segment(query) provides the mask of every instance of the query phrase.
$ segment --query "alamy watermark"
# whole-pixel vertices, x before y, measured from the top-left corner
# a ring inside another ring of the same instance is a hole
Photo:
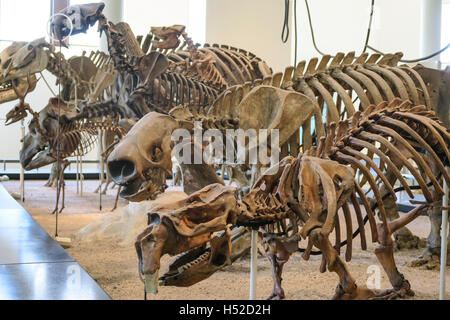
[[[366,284],[367,288],[371,289],[375,289],[379,290],[381,287],[381,270],[379,265],[369,265],[366,272],[369,275],[367,279]]]
[[[259,165],[262,167],[273,167],[278,164],[280,155],[279,129],[262,129],[258,130],[252,129],[228,129],[224,131],[213,129],[204,130],[200,121],[194,122],[194,132],[184,129],[177,129],[172,134],[172,141],[177,143],[174,150],[175,156],[180,164],[190,164],[227,165],[231,166],[236,165]]]
[[[81,288],[81,267],[77,265],[71,265],[67,268],[66,272],[68,276],[66,282],[67,280],[67,288],[75,291],[79,291]]]

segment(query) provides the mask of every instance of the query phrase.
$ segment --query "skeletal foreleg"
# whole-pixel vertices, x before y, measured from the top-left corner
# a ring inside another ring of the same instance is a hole
[[[275,239],[270,237],[264,237],[263,240],[264,248],[267,256],[271,263],[272,267],[272,274],[274,282],[274,286],[273,290],[271,294],[267,299],[277,300],[284,299],[285,295],[284,291],[281,286],[282,278],[282,273],[284,264],[288,261],[292,253],[296,251],[297,247],[295,242],[289,243],[280,239]]]
[[[392,234],[422,214],[426,207],[423,205],[414,209],[407,214],[393,221],[389,222],[387,227],[383,223],[378,224],[378,233],[379,237],[378,241],[380,245],[375,249],[375,253],[379,261],[386,273],[394,289],[377,292],[377,297],[374,299],[393,299],[398,297],[413,296],[414,292],[411,290],[409,282],[404,277],[397,269],[393,253],[394,252],[393,245]]]

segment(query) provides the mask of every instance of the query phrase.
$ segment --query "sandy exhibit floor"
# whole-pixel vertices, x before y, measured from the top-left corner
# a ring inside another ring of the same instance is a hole
[[[143,299],[143,286],[138,277],[136,252],[133,245],[125,246],[118,241],[95,241],[91,242],[74,242],[67,250],[85,269],[113,299]],[[200,283],[188,288],[160,287],[158,295],[148,298],[169,300],[184,299],[248,299],[250,266],[248,258],[244,258]],[[319,268],[321,260],[320,256],[312,256],[310,261],[304,261],[299,254],[295,254],[285,266],[283,274],[283,285],[287,299],[329,299],[333,295],[338,279],[336,274],[328,272],[321,274]],[[98,185],[98,181],[85,181],[83,197],[76,194],[76,181],[67,181],[66,194],[66,208],[59,218],[59,236],[72,238],[81,229],[108,214],[114,203],[116,190],[108,190],[108,194],[103,197],[103,212],[99,211],[99,195],[92,192]],[[422,249],[398,252],[395,254],[398,268],[410,282],[416,294],[412,299],[437,299],[439,287],[439,270],[428,270],[424,267],[416,268],[407,266],[408,262],[418,257]],[[43,187],[45,181],[26,181],[26,202],[22,205],[52,237],[55,232],[55,217],[49,214],[54,207],[56,193],[54,188]],[[358,237],[354,242],[353,260],[348,264],[350,272],[359,284],[365,284],[374,267],[379,266],[373,251],[375,245],[369,244],[368,251],[361,251]],[[273,284],[270,263],[262,255],[258,260],[257,299],[264,299],[270,294]],[[408,226],[419,237],[426,237],[429,231],[428,217],[420,217]],[[10,192],[19,192],[19,181],[3,182],[4,187]],[[381,267],[381,288],[390,288],[390,284]],[[161,262],[161,273],[167,269],[171,257],[164,257]],[[120,200],[119,207],[127,206],[127,202]],[[450,277],[447,277],[447,287],[450,287]],[[306,246],[302,241],[301,246]]]

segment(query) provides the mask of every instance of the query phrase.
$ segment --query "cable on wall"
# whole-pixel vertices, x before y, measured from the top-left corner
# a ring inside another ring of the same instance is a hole
[[[285,43],[288,41],[290,33],[289,22],[290,0],[285,0],[285,11],[283,24],[283,28],[282,32],[281,37],[282,42]],[[298,34],[297,13],[297,0],[294,0],[293,10],[294,22],[294,65],[297,65],[298,47]]]
[[[384,56],[386,54],[379,50],[369,45],[370,36],[373,18],[375,0],[372,0],[371,7],[371,11],[369,21],[369,26],[367,32],[366,39],[363,51],[363,53],[369,49]],[[317,46],[315,39],[314,29],[312,24],[312,20],[308,0],[305,0],[306,10],[307,8],[307,13],[312,39],[313,45],[316,51],[323,56],[324,54]],[[407,63],[413,63],[422,61],[427,60],[436,56],[448,49],[450,46],[449,42],[447,45],[438,51],[424,57],[415,59],[401,59],[400,62]]]
[[[294,43],[295,41],[294,48],[294,66],[297,66],[298,48],[298,33],[297,14],[297,0],[294,0],[294,14],[293,12],[294,18],[294,37],[295,35]]]
[[[316,43],[314,29],[312,23],[312,19],[310,10],[308,2],[308,0],[305,0],[305,4],[306,6],[309,25],[312,39],[313,45],[316,51],[323,56],[327,55],[321,51],[318,47]],[[370,38],[374,10],[375,4],[375,0],[371,0],[371,9],[369,21],[369,24],[366,36],[365,45],[364,43],[363,54],[369,47],[369,45],[368,45]]]
[[[371,5],[371,10],[370,14],[368,30],[366,35],[366,39],[363,51],[363,54],[367,50],[370,37],[371,30],[373,18],[374,8],[375,4],[375,0],[372,0]]]
[[[288,41],[290,31],[289,24],[289,16],[290,0],[285,0],[285,12],[284,16],[283,27],[281,37],[282,42],[285,43]]]
[[[409,60],[404,59],[400,60],[400,62],[409,63],[413,63],[422,61],[427,60],[436,56],[448,49],[450,47],[450,43],[447,44],[447,45],[438,51],[431,54],[425,57]],[[371,50],[384,56],[386,54],[368,45],[367,48],[369,48]]]

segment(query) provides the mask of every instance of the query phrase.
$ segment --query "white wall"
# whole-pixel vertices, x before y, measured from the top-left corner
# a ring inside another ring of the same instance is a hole
[[[356,51],[357,54],[361,52],[364,46],[369,21],[371,0],[342,0],[338,1],[328,0],[310,0],[309,3],[315,35],[317,45],[322,52],[333,54],[339,51],[343,52]],[[418,58],[420,54],[421,18],[421,0],[377,0],[375,5],[371,35],[369,44],[373,47],[384,52],[403,52],[406,58]],[[298,1],[297,10],[299,26],[298,33],[298,52],[299,60],[312,58],[319,55],[313,47],[308,21],[306,7],[304,1]]]
[[[284,0],[278,0],[208,0],[207,5],[206,28],[206,42],[231,45],[251,52],[263,59],[273,68],[275,72],[283,70],[287,66],[292,63],[292,36],[287,43],[283,44],[281,40],[281,34],[284,15]],[[291,27],[291,36],[294,30]]]
[[[280,39],[284,14],[284,0],[207,0],[207,19],[206,38],[207,42],[225,43],[250,50],[267,61],[275,71],[282,71],[285,67],[294,63],[293,46],[290,42],[283,45]],[[356,51],[357,55],[363,49],[369,21],[371,0],[309,0],[309,3],[317,45],[322,52],[329,53]],[[376,0],[371,34],[370,45],[384,52],[395,52],[402,51],[406,59],[413,59],[421,56],[422,0]],[[306,7],[304,1],[298,0],[297,5],[298,37],[298,60],[307,60],[320,55],[313,46],[307,15]],[[291,29],[291,41],[294,33],[293,19],[290,15]],[[430,54],[435,48],[428,48]]]
[[[123,20],[129,24],[136,35],[146,35],[152,26],[169,26],[177,24],[186,25],[186,30],[191,38],[196,42],[203,43],[205,36],[205,14],[206,0],[144,0],[123,0]]]

